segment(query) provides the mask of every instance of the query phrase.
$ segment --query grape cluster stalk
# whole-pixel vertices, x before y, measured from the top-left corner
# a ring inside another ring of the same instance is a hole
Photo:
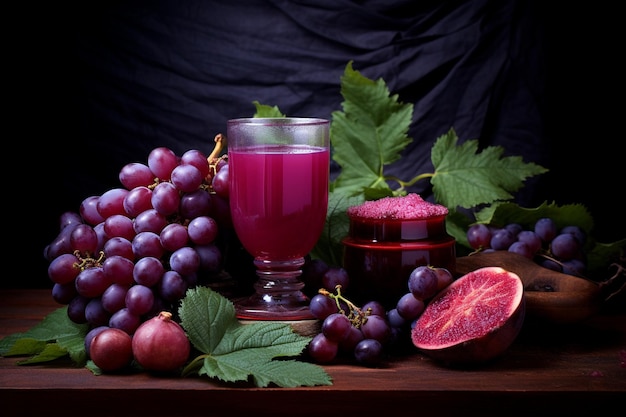
[[[350,277],[344,268],[336,266],[330,266],[317,258],[307,263],[303,271],[303,280],[308,283],[320,283],[321,287],[316,294],[311,296],[309,306],[312,313],[321,323],[320,332],[313,337],[307,348],[307,355],[314,362],[324,364],[344,358],[353,359],[359,364],[371,367],[380,366],[388,353],[406,348],[406,343],[410,341],[410,330],[429,302],[435,295],[453,282],[453,276],[449,269],[427,265],[417,266],[407,278],[407,292],[399,298],[395,307],[387,310],[380,301],[370,300],[359,307],[348,299],[343,293],[349,291]]]
[[[587,265],[585,249],[587,235],[580,227],[573,225],[568,225],[559,229],[553,218],[544,217],[537,220],[531,228],[525,228],[517,223],[510,223],[501,228],[480,223],[471,225],[467,232],[468,243],[474,250],[487,252],[494,251],[507,251],[516,253],[534,261],[543,267],[567,274],[582,277],[586,275]]]
[[[119,172],[120,187],[108,190],[101,195],[85,197],[77,210],[61,213],[59,233],[43,252],[49,262],[48,275],[53,283],[52,296],[58,303],[66,305],[68,317],[75,323],[88,323],[91,329],[116,328],[132,335],[140,324],[166,310],[176,314],[179,302],[190,288],[203,284],[221,291],[233,286],[232,278],[224,270],[224,253],[233,234],[228,202],[228,163],[226,155],[220,156],[222,136],[218,135],[213,153],[208,156],[198,150],[190,150],[179,156],[167,147],[157,147],[150,151],[146,163],[132,162],[123,166]]]

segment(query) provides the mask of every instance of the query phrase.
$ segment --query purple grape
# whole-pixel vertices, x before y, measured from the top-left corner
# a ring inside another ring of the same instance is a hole
[[[506,229],[498,229],[492,236],[490,243],[491,248],[495,250],[506,250],[516,241],[516,237],[510,230]]]
[[[550,218],[541,218],[536,221],[534,227],[534,231],[537,236],[544,242],[548,243],[552,241],[557,234],[557,227],[555,222]]]
[[[151,203],[154,209],[155,209],[164,216],[169,216],[178,212],[181,199],[179,192],[175,185],[169,182],[160,182],[153,190],[151,198]]]
[[[146,186],[139,186],[131,189],[125,197],[123,201],[123,206],[128,217],[133,218],[145,211],[152,208],[151,198],[152,194],[152,190]]]
[[[362,311],[365,312],[370,311],[369,315],[374,315],[382,317],[385,317],[386,313],[385,307],[383,306],[381,302],[372,300],[366,303],[362,306]]]
[[[361,330],[363,334],[365,339],[375,339],[383,343],[387,342],[391,335],[391,330],[389,324],[386,319],[386,317],[375,315],[371,315],[373,316],[368,316],[366,321],[361,325]]]
[[[586,242],[587,234],[578,226],[572,225],[568,225],[570,226],[566,226],[561,229],[560,234],[564,234],[569,233],[574,235],[577,239],[582,247]]]
[[[181,192],[186,193],[195,191],[200,187],[203,181],[204,177],[201,171],[193,165],[189,164],[183,164],[175,167],[171,173],[171,181]]]
[[[158,284],[158,294],[163,299],[170,302],[176,302],[184,297],[189,286],[188,282],[177,272],[169,270],[165,272],[161,280]]]
[[[170,180],[173,169],[178,165],[178,157],[171,149],[164,147],[156,147],[148,154],[148,166],[154,175],[164,182]]]
[[[154,208],[150,208],[138,214],[133,221],[133,225],[135,233],[139,233],[145,231],[160,234],[164,227],[168,226],[168,221],[167,217],[155,209]]]
[[[518,241],[514,241],[508,249],[509,252],[515,253],[525,257],[529,259],[533,259],[534,255],[535,252],[532,251],[528,245],[524,242]]]
[[[151,287],[157,284],[162,277],[165,271],[165,268],[159,258],[153,257],[144,257],[137,261],[134,266],[133,275],[134,281],[138,284],[144,285],[148,287]]]
[[[410,274],[408,280],[408,288],[415,298],[422,300],[427,300],[436,294],[438,286],[438,277],[431,267],[422,265],[415,268]]]
[[[122,237],[128,240],[132,240],[136,234],[133,223],[133,220],[125,215],[115,214],[106,219],[104,222],[104,230],[107,236],[112,237]]]
[[[402,296],[398,301],[396,307],[398,314],[404,319],[409,321],[413,320],[421,315],[425,308],[425,304],[423,300],[416,298],[413,294],[409,292]]]
[[[127,308],[130,313],[139,316],[144,314],[151,310],[155,298],[152,289],[146,286],[138,284],[131,287],[128,290],[125,297],[125,303]]]
[[[576,257],[581,251],[581,246],[579,241],[574,234],[570,233],[566,233],[557,235],[550,243],[550,250],[555,257],[562,261],[572,259]]]
[[[329,291],[334,292],[337,286],[341,286],[341,290],[345,292],[349,286],[349,276],[347,270],[342,267],[332,266],[322,275],[322,286]]]
[[[203,178],[205,178],[210,174],[210,169],[207,157],[204,153],[199,150],[192,149],[183,153],[180,160],[180,164],[187,164],[195,166],[201,173]]]
[[[132,240],[132,248],[136,258],[152,257],[156,258],[160,258],[164,255],[165,251],[161,243],[159,235],[153,232],[144,231],[136,234],[136,235]]]
[[[383,344],[379,340],[373,339],[367,339],[367,338],[360,341],[356,346],[354,350],[354,356],[357,362],[366,366],[378,366],[382,362],[384,354]]]
[[[76,278],[74,282],[78,293],[83,297],[92,298],[100,297],[112,282],[107,277],[104,273],[102,266],[96,266],[94,267],[88,268],[81,271]]]
[[[332,361],[337,357],[339,349],[338,343],[330,340],[322,333],[319,333],[314,336],[307,347],[307,351],[310,357],[317,363],[328,363]]]
[[[124,331],[130,335],[132,335],[142,322],[141,317],[137,315],[133,314],[126,307],[121,309],[112,315],[109,321],[109,327],[118,328]]]
[[[542,246],[542,242],[540,238],[536,235],[534,231],[528,230],[524,230],[519,232],[517,236],[517,241],[525,243],[533,254],[535,254],[540,250]]]
[[[132,162],[123,166],[119,173],[118,177],[123,186],[129,190],[142,186],[148,186],[154,183],[155,176],[148,166],[144,164],[136,162]]]
[[[405,326],[408,322],[407,318],[406,320],[398,311],[397,308],[395,308],[388,311],[386,316],[389,326],[393,328],[400,328]],[[411,297],[415,299],[412,295],[413,294],[409,294]]]
[[[214,219],[208,216],[199,216],[190,221],[187,227],[189,238],[195,245],[206,245],[214,242],[218,235],[218,224]]]
[[[89,301],[85,307],[85,318],[89,324],[93,327],[102,326],[107,324],[110,318],[110,314],[103,306],[100,298],[94,298]]]
[[[347,336],[352,325],[348,317],[343,314],[337,312],[329,315],[323,320],[321,331],[330,341],[339,342]]]
[[[310,298],[309,304],[309,308],[314,317],[320,320],[324,320],[330,315],[338,312],[337,307],[334,300],[327,296],[322,294],[317,294]]]
[[[362,331],[358,327],[351,326],[350,330],[344,339],[339,342],[339,349],[344,352],[348,353],[353,354],[354,350],[356,346],[360,341],[364,339]]]
[[[107,257],[103,263],[102,267],[105,275],[110,282],[119,284],[125,286],[131,286],[134,282],[134,277],[133,273],[135,266],[134,262],[120,255],[112,255],[114,256]]]
[[[223,263],[223,257],[222,252],[218,246],[212,243],[207,245],[198,245],[194,247],[194,248],[198,255],[200,260],[198,270],[211,273],[218,273],[222,269]]]
[[[125,299],[129,286],[115,283],[109,286],[104,292],[101,298],[102,305],[105,310],[112,314],[125,307],[126,303]]]
[[[184,276],[197,272],[200,266],[200,258],[197,252],[192,247],[184,247],[175,251],[170,255],[169,262],[170,268]]]
[[[487,225],[483,224],[474,224],[469,227],[467,233],[468,242],[471,247],[476,250],[490,248],[490,244],[492,235],[491,231]]]

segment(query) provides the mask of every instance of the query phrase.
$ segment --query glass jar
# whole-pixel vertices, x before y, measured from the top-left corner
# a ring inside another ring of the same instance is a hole
[[[417,266],[426,265],[448,268],[454,275],[456,266],[455,239],[446,232],[445,221],[446,215],[439,215],[420,219],[376,218],[363,217],[348,213],[350,223],[348,236],[342,240],[344,247],[344,266],[350,277],[350,286],[345,292],[346,296],[361,305],[366,302],[374,300],[381,302],[387,309],[394,308],[399,298],[408,292],[408,279],[410,274]]]

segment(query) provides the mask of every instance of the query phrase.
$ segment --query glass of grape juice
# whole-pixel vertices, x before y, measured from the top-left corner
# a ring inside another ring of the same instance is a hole
[[[227,135],[229,178],[229,199],[231,215],[236,234],[244,248],[253,256],[257,279],[254,284],[254,292],[251,296],[233,300],[237,317],[244,320],[276,320],[285,321],[313,319],[309,306],[309,299],[302,291],[304,284],[300,278],[306,255],[314,248],[323,230],[327,213],[330,169],[330,159],[329,120],[316,118],[282,117],[278,118],[246,118],[232,119],[227,122]]]

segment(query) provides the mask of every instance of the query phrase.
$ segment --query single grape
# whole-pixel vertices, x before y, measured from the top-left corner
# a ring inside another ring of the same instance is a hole
[[[133,222],[133,226],[135,233],[148,232],[152,232],[158,234],[162,231],[164,227],[168,225],[168,221],[167,217],[155,209],[153,208],[149,208],[136,216]]]
[[[74,298],[78,295],[73,281],[65,284],[61,284],[55,283],[52,289],[52,297],[57,303],[65,305],[69,304],[73,298]]]
[[[101,297],[101,301],[103,308],[107,311],[112,314],[125,307],[126,305],[125,297],[130,287],[129,285],[125,285],[113,283],[105,290]]]
[[[164,147],[157,147],[150,151],[148,158],[148,166],[154,175],[164,182],[170,180],[173,169],[179,164],[178,157],[171,149]]]
[[[510,230],[506,229],[498,229],[492,236],[490,243],[490,247],[497,251],[498,250],[506,250],[516,241],[516,237]]]
[[[337,286],[340,286],[342,291],[346,291],[349,286],[349,276],[347,270],[342,267],[335,266],[331,266],[322,276],[322,286],[326,289],[331,292],[335,290]]]
[[[226,199],[230,198],[229,197],[229,171],[228,164],[226,164],[220,168],[213,177],[211,182],[213,190],[216,194]]]
[[[152,193],[151,200],[152,207],[165,216],[169,216],[178,212],[181,199],[179,192],[175,185],[169,182],[162,182],[157,184]]]
[[[78,293],[83,297],[92,298],[100,297],[112,282],[104,273],[102,266],[94,266],[83,270],[79,273],[74,282]]]
[[[491,231],[487,225],[480,223],[478,224],[474,224],[469,227],[467,233],[468,242],[472,248],[477,250],[486,248],[490,247],[490,243],[492,235]]]
[[[329,268],[328,264],[321,259],[307,259],[302,269],[302,273],[300,277],[301,281],[305,284],[303,291],[309,298],[314,297],[317,293],[319,289],[323,287],[322,282],[323,275]]]
[[[125,215],[126,213],[123,203],[124,199],[129,192],[129,190],[122,188],[114,188],[107,191],[100,196],[97,203],[97,210],[101,217],[105,219],[115,214]]]
[[[362,364],[368,366],[378,366],[382,362],[384,354],[383,344],[378,340],[374,339],[364,339],[358,342],[354,350],[354,356],[357,361]]]
[[[135,263],[132,261],[120,255],[114,255],[106,258],[102,265],[104,274],[108,281],[122,285],[129,286],[134,283],[134,274]]]
[[[146,186],[137,186],[139,187],[132,188],[123,200],[123,206],[127,216],[133,218],[145,211],[152,208],[151,198],[152,194],[152,190]]]
[[[103,249],[104,253],[107,258],[113,256],[117,255],[122,256],[130,260],[134,260],[135,256],[132,247],[131,241],[125,238],[119,237],[110,237],[105,243]]]
[[[363,334],[365,339],[375,339],[383,343],[387,342],[391,335],[391,330],[389,324],[386,319],[386,317],[375,315],[371,315],[373,316],[368,316],[366,321],[361,325],[361,330]]]
[[[423,312],[425,308],[425,304],[423,300],[416,298],[413,294],[409,292],[402,296],[398,301],[395,309],[400,316],[405,320],[411,321],[418,317]],[[388,314],[389,317],[389,311]]]
[[[93,226],[104,221],[105,220],[100,214],[97,209],[98,199],[99,201],[99,196],[89,196],[82,201],[79,208],[80,217],[87,223]]]
[[[140,316],[150,311],[153,305],[155,297],[151,288],[138,284],[129,288],[125,297],[125,303],[127,308],[130,313],[135,315]]]
[[[320,320],[324,320],[330,315],[338,312],[337,307],[334,300],[327,296],[322,294],[317,294],[310,298],[309,304],[309,308],[314,317]]]
[[[72,229],[70,236],[70,243],[73,250],[77,250],[82,254],[88,254],[92,255],[96,253],[98,246],[98,237],[92,226],[85,224],[78,224]]]
[[[210,174],[210,169],[207,157],[204,153],[199,150],[195,149],[191,149],[183,153],[180,160],[180,164],[189,164],[195,166],[201,173],[203,178],[206,178]]]
[[[78,324],[84,324],[88,322],[85,316],[85,310],[86,306],[91,298],[80,295],[76,295],[67,305],[67,314],[71,321]]]
[[[328,339],[335,342],[339,342],[347,336],[349,331],[352,326],[351,322],[346,315],[337,312],[329,315],[323,320],[321,331],[326,337]]]
[[[134,333],[137,328],[142,322],[141,317],[132,313],[125,307],[112,314],[112,315],[109,321],[109,327],[116,328],[123,330],[130,335],[134,334]]]
[[[536,235],[534,231],[528,230],[523,230],[518,233],[517,237],[517,241],[525,243],[533,254],[536,254],[542,247],[542,242],[540,238]]]
[[[378,301],[373,300],[363,304],[362,309],[363,312],[370,312],[367,314],[372,315],[376,315],[378,316],[385,317],[386,313],[385,307],[384,307],[382,303]]]
[[[94,298],[89,300],[89,301],[85,307],[85,318],[88,323],[93,327],[107,325],[110,318],[110,314],[103,306],[100,298]]]
[[[199,266],[197,270],[210,273],[216,273],[220,272],[223,266],[223,255],[221,249],[215,244],[211,243],[206,245],[198,245],[194,246],[194,250],[195,250],[199,257]]]
[[[138,284],[144,285],[148,287],[151,287],[157,284],[165,272],[165,268],[159,258],[149,256],[139,259],[135,264],[133,274],[134,281]]]
[[[574,225],[569,225],[562,228],[559,233],[564,234],[569,233],[574,235],[577,238],[582,248],[586,242],[587,236],[587,235],[583,230],[581,227]]]
[[[453,274],[447,268],[441,267],[433,267],[433,270],[437,276],[437,291],[441,291],[453,282],[454,278]]]
[[[171,269],[178,272],[184,276],[194,273],[199,269],[200,263],[200,258],[197,252],[191,247],[182,247],[171,254],[169,258],[169,264]]]
[[[108,217],[104,222],[104,230],[107,236],[112,237],[122,237],[128,240],[132,240],[136,234],[133,223],[133,220],[125,215],[117,214]]]
[[[515,236],[517,236],[520,231],[524,230],[523,226],[517,223],[510,223],[506,225],[505,226],[504,228],[508,230]]]
[[[187,227],[188,236],[193,243],[197,245],[206,245],[214,242],[218,235],[218,224],[214,219],[208,216],[199,216],[190,221]]]
[[[151,257],[160,258],[164,255],[165,251],[161,243],[159,235],[153,232],[144,231],[136,234],[132,241],[133,252],[136,258]]]
[[[183,164],[175,167],[171,173],[171,180],[178,190],[184,193],[196,191],[200,187],[204,179],[204,176],[198,168],[190,164]]]
[[[390,327],[400,328],[405,326],[409,321],[402,316],[396,308],[395,308],[388,311],[386,317],[388,323]],[[408,294],[414,299],[415,299],[412,294]]]
[[[427,300],[436,294],[438,286],[438,278],[432,267],[423,265],[415,268],[410,274],[408,280],[408,288],[415,298],[422,300]]]
[[[579,241],[573,233],[566,233],[557,235],[551,242],[550,245],[550,250],[553,255],[561,261],[568,260],[575,258],[581,251],[581,246]]]
[[[165,272],[160,281],[157,288],[159,296],[165,300],[171,302],[176,302],[184,297],[189,285],[187,282],[178,272],[169,270]]]
[[[201,189],[195,191],[190,193],[186,193],[181,197],[180,202],[179,213],[182,218],[190,220],[202,216],[210,216],[214,218],[216,217],[211,216],[212,206],[212,199],[211,194]]]
[[[534,255],[535,252],[532,251],[528,245],[524,242],[518,241],[514,241],[508,249],[509,252],[516,253],[529,259],[533,259]]]
[[[547,217],[538,219],[535,224],[533,229],[536,235],[544,242],[548,243],[552,241],[556,236],[558,231],[556,224],[553,219]]]
[[[334,360],[337,356],[339,351],[339,347],[338,343],[330,340],[322,333],[318,333],[312,338],[307,347],[307,351],[310,357],[317,363],[328,363]]]
[[[73,254],[67,253],[59,256],[52,260],[48,266],[48,277],[55,283],[62,284],[73,283],[75,279],[81,271],[79,266],[80,262],[78,258]]]
[[[148,186],[155,182],[155,176],[148,166],[144,164],[136,162],[131,162],[122,167],[118,175],[119,180],[126,189],[131,190],[137,187],[144,186]]]

